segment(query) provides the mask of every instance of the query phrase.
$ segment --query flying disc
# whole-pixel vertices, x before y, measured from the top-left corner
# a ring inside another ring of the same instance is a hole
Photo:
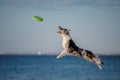
[[[32,19],[35,21],[43,22],[41,21],[45,20],[41,17],[37,16],[33,16]]]

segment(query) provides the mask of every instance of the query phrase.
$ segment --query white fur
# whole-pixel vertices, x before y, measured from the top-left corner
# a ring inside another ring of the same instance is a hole
[[[69,44],[68,44],[70,39],[72,38],[68,35],[65,35],[61,34],[62,38],[63,36],[62,46],[64,50],[56,57],[58,59],[67,54],[68,52],[68,48]]]
[[[60,35],[64,38],[63,39],[62,45],[65,50],[68,46],[69,40],[72,38],[68,35]]]

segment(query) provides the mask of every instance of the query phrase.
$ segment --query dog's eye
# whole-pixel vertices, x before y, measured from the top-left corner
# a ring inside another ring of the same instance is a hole
[[[69,32],[68,31],[64,31],[65,34],[69,34]]]

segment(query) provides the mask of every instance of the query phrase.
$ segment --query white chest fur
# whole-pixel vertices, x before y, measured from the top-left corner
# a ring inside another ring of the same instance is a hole
[[[63,37],[62,35],[63,39],[62,45],[64,49],[69,47],[69,40],[72,38],[68,35],[64,35]]]

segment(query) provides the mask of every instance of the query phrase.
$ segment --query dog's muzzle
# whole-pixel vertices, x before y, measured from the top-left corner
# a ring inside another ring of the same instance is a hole
[[[60,34],[62,32],[58,31],[56,32]]]

